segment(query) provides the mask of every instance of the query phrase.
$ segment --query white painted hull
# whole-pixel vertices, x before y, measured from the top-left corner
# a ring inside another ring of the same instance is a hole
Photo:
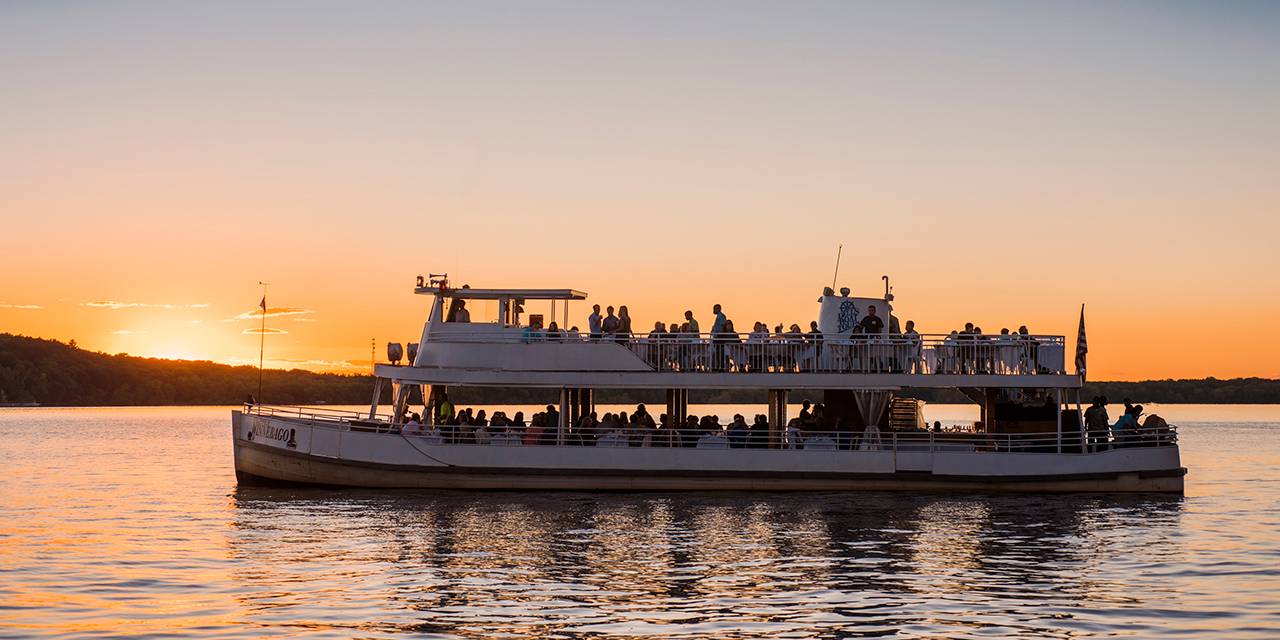
[[[242,482],[289,482],[325,485],[392,488],[643,491],[726,490],[806,491],[813,490],[902,490],[1076,492],[1183,492],[1183,475],[1177,446],[1120,449],[1090,454],[1021,453],[969,451],[831,451],[641,447],[515,446],[428,444],[414,437],[343,429],[334,424],[243,414],[233,411],[233,435],[236,471]]]

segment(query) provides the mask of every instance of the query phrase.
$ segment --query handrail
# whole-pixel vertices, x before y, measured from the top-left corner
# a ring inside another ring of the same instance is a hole
[[[618,344],[631,350],[654,370],[694,372],[744,372],[970,374],[1009,375],[1060,374],[1066,373],[1066,338],[1060,335],[940,334],[852,334],[792,333],[766,335],[762,333],[676,333],[599,336],[514,327],[429,334],[427,342],[477,344]]]
[[[1089,432],[1039,433],[992,433],[970,430],[940,431],[857,431],[813,430],[800,432],[799,437],[751,430],[735,432],[726,427],[720,430],[620,427],[608,433],[581,433],[576,429],[569,429],[565,444],[549,443],[541,446],[592,446],[602,436],[625,440],[629,446],[664,447],[684,447],[708,437],[724,439],[728,448],[811,450],[884,451],[899,453],[967,452],[980,453],[1044,453],[1089,454],[1122,448],[1168,447],[1178,445],[1178,427],[1168,425],[1154,433],[1142,429],[1096,437]],[[324,410],[314,413],[299,407],[252,405],[245,408],[250,414],[306,421],[312,426],[327,426],[349,431],[355,421],[357,428],[368,429],[358,422],[367,419],[367,414],[338,410]],[[422,425],[423,429],[443,437],[441,444],[475,444],[475,427],[467,425]],[[390,416],[378,415],[377,433],[399,434],[404,423],[393,422]],[[501,434],[525,437],[528,433],[524,427],[500,427],[485,427],[489,437]],[[775,435],[780,437],[777,447],[771,447],[769,439]],[[555,434],[553,426],[543,432]]]
[[[370,417],[367,412],[338,409],[277,405],[254,404],[256,405],[246,405],[246,413],[275,417],[295,417],[307,419],[336,420],[340,422],[348,422],[352,420],[366,420]],[[375,414],[375,418],[390,425],[393,421],[393,417],[389,414]]]

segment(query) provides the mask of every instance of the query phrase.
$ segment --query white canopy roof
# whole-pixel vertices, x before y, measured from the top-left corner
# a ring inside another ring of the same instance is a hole
[[[571,289],[488,289],[454,288],[442,289],[435,287],[415,287],[415,294],[435,295],[440,294],[450,298],[496,300],[504,298],[511,299],[536,300],[586,300],[587,293]]]

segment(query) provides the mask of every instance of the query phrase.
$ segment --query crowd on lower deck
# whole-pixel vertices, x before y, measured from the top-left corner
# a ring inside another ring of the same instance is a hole
[[[709,440],[726,448],[768,448],[772,428],[766,415],[758,414],[748,423],[743,414],[735,414],[729,423],[722,423],[719,415],[690,415],[678,424],[672,424],[665,412],[655,418],[642,403],[631,412],[591,412],[566,428],[563,444],[581,446],[692,447],[706,446]],[[414,412],[402,428],[403,435],[434,435],[449,444],[493,444],[495,439],[517,439],[522,446],[560,444],[560,415],[555,405],[547,405],[546,410],[532,414],[527,421],[522,411],[510,416],[499,410],[488,416],[485,410],[457,409],[445,397],[438,409],[434,424],[425,424],[420,415]],[[832,448],[849,449],[868,445],[873,437],[878,447],[880,430],[874,426],[853,431],[842,418],[828,420],[824,415],[824,406],[820,403],[813,405],[806,399],[798,417],[792,418],[781,432],[781,447],[793,449],[816,443],[830,443]]]

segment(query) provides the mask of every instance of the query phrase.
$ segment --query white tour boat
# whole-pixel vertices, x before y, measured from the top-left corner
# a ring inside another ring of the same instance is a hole
[[[826,289],[820,300],[818,333],[718,334],[669,333],[598,336],[541,330],[539,315],[521,323],[522,304],[536,300],[559,304],[567,320],[569,302],[587,299],[579,290],[485,289],[455,288],[435,277],[425,282],[419,277],[415,293],[434,297],[419,343],[409,345],[408,365],[378,364],[372,405],[367,413],[251,404],[232,412],[235,468],[240,483],[297,483],[344,486],[453,489],[634,490],[930,490],[1070,492],[1183,492],[1184,473],[1173,427],[1091,441],[1084,432],[1079,399],[1082,376],[1065,372],[1065,337],[1040,335],[927,335],[856,331],[873,306],[888,318],[893,295],[863,299]],[[558,417],[540,436],[497,428],[482,435],[463,427],[434,424],[448,387],[552,388],[559,391]],[[768,425],[745,441],[722,432],[702,432],[685,427],[689,389],[768,390]],[[581,418],[592,413],[596,389],[666,390],[665,425],[607,433],[580,433]],[[917,402],[893,396],[903,388],[954,388],[980,407],[981,419],[968,430],[939,432],[924,426]],[[788,431],[787,392],[797,390],[822,391],[827,429],[839,418],[843,431]],[[456,322],[458,301],[483,301],[497,309],[495,322]],[[421,430],[402,434],[408,415],[423,414]],[[391,405],[381,414],[379,399],[386,383],[393,388]],[[388,345],[397,362],[400,345]]]

